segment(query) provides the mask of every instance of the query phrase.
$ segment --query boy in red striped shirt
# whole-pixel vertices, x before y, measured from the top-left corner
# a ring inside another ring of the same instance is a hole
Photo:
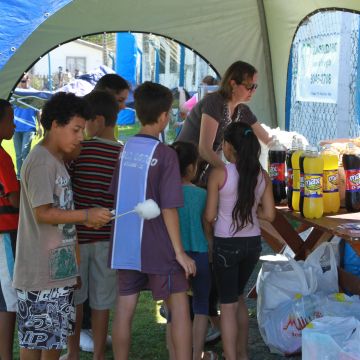
[[[12,353],[13,341],[16,313],[16,307],[17,297],[15,289],[12,286],[12,275],[14,263],[16,235],[18,226],[20,189],[18,180],[17,180],[12,160],[9,154],[2,148],[1,144],[2,140],[10,140],[13,136],[15,130],[13,109],[8,101],[0,99],[0,198],[0,340],[0,359],[12,359]]]
[[[114,209],[114,196],[108,192],[114,170],[123,145],[115,138],[114,133],[119,107],[115,97],[107,91],[95,90],[85,96],[93,112],[94,118],[86,123],[86,136],[91,139],[83,141],[80,153],[76,160],[72,163],[70,171],[73,185],[75,208],[79,209],[91,207],[104,207],[110,209]],[[75,292],[75,303],[77,307],[76,331],[74,337],[69,342],[69,348],[67,359],[79,359],[79,342],[84,303],[88,298],[91,310],[92,330],[94,342],[94,359],[102,359],[105,351],[108,328],[109,310],[114,306],[117,294],[116,289],[116,272],[108,268],[109,241],[111,234],[111,223],[97,229],[90,229],[81,225],[77,225],[78,240],[80,245],[80,273],[83,287]]]

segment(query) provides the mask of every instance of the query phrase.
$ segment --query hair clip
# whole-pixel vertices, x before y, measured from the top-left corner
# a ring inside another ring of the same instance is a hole
[[[244,136],[246,136],[250,133],[252,133],[254,132],[250,129],[246,129],[244,133]]]

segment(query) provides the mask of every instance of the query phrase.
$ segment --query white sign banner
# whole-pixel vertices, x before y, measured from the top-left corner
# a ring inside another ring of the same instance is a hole
[[[298,69],[296,89],[296,101],[312,102],[333,103],[337,103],[339,65],[340,41],[340,35],[334,35],[316,39],[309,40],[300,44],[298,50]]]

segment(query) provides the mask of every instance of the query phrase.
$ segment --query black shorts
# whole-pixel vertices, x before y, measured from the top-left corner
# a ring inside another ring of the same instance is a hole
[[[258,261],[261,251],[261,236],[255,236],[253,237],[242,237],[226,238],[214,237],[214,245],[213,262],[220,300],[221,304],[225,304],[237,302],[239,297],[243,294],[245,286],[250,276]]]

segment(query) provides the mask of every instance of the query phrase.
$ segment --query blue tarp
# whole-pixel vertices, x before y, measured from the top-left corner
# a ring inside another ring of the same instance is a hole
[[[99,79],[106,74],[115,72],[111,68],[101,65],[100,67],[75,79],[63,87],[57,90],[57,92],[61,91],[74,93],[78,96],[83,96],[91,92]],[[45,101],[49,99],[52,95],[52,93],[48,91],[39,91],[35,89],[28,89],[16,88],[11,98],[11,102],[18,107],[29,108],[37,110],[41,109],[43,106]],[[135,112],[133,109],[134,98],[133,97],[133,89],[130,89],[128,98],[126,102],[127,108],[121,111],[118,116],[117,123],[119,125],[131,125],[135,123]]]
[[[134,35],[130,33],[117,33],[116,38],[117,45],[116,48],[116,62],[115,69],[118,74],[124,78],[130,83],[132,87],[136,85],[136,61],[138,50],[136,40]]]
[[[73,0],[43,0],[35,2],[32,0],[0,0],[0,27],[0,70],[4,66],[16,51],[26,40],[38,26],[42,24],[45,20]]]
[[[16,88],[10,99],[11,103],[16,106],[22,108],[30,108],[36,110],[40,110],[43,106],[45,101],[49,99],[52,95],[52,93],[48,91],[39,91],[35,89],[31,88],[30,89]]]

